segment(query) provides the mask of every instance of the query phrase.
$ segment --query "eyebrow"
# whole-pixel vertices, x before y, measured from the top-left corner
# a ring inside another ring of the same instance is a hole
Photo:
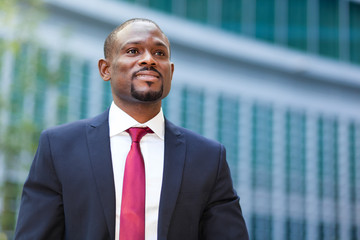
[[[128,45],[137,45],[141,44],[141,41],[129,41],[125,43],[121,46],[120,50],[121,49],[123,49]],[[158,41],[154,44],[157,46],[166,47],[164,48],[169,48],[166,44],[160,41]]]

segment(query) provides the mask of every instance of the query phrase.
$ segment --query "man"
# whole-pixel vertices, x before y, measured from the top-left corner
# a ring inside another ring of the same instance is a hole
[[[164,118],[161,108],[161,100],[167,96],[170,90],[174,66],[170,59],[170,42],[154,21],[143,19],[131,19],[113,31],[106,40],[104,48],[105,59],[99,60],[99,72],[104,81],[110,81],[113,98],[113,102],[109,110],[93,119],[83,120],[46,130],[41,135],[38,148],[27,180],[24,186],[15,239],[77,239],[95,240],[106,239],[135,240],[139,239],[180,240],[210,239],[219,240],[228,239],[247,240],[248,235],[239,204],[239,199],[233,189],[224,149],[222,145],[174,125]],[[134,141],[133,131],[141,131],[143,136]]]

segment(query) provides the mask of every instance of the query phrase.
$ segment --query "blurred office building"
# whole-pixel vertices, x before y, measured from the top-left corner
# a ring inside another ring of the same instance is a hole
[[[9,108],[0,110],[0,138],[5,138],[7,129],[15,123],[30,121],[37,130],[63,123],[93,116],[107,109],[112,100],[109,83],[102,81],[98,73],[97,60],[102,57],[103,41],[111,30],[127,19],[137,17],[149,18],[157,22],[170,39],[175,70],[172,91],[162,106],[166,117],[176,123],[225,144],[235,188],[238,192],[251,239],[258,240],[360,240],[360,1],[356,0],[121,0],[45,0],[44,7],[46,14],[38,23],[32,39],[21,44],[18,51],[12,52],[5,47],[0,47],[0,95]],[[16,167],[8,162],[9,154],[0,147],[0,181],[22,186],[34,152],[22,150],[18,155]],[[0,212],[17,212],[20,194],[9,202],[4,192],[1,196]],[[13,37],[5,31],[1,34],[3,40]],[[38,139],[36,133],[31,140],[36,146]],[[9,231],[2,225],[0,231]],[[17,141],[26,141],[26,136]]]

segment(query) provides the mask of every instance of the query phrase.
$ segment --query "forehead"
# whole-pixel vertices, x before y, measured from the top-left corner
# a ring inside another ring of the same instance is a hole
[[[150,22],[140,21],[136,22],[134,22],[129,24],[120,31],[118,32],[116,36],[118,44],[122,45],[126,45],[128,43],[135,42],[141,44],[139,43],[144,43],[150,40],[154,41],[155,42],[162,43],[168,47],[169,47],[169,43],[166,37],[157,26]]]

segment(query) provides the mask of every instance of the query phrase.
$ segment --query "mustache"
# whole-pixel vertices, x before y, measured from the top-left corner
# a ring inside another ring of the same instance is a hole
[[[151,67],[144,67],[139,70],[135,72],[134,72],[132,77],[134,78],[137,76],[135,75],[142,71],[153,71],[157,73],[158,75],[159,73],[160,78],[162,78],[162,74],[156,69],[154,67],[150,66]]]

